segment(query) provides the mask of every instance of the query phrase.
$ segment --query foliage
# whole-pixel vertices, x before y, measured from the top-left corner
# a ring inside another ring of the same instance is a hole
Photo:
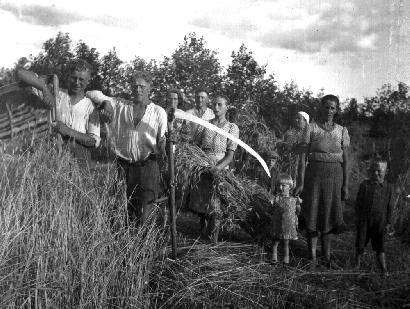
[[[62,87],[65,87],[65,78],[61,78],[67,75],[68,66],[70,62],[74,59],[74,55],[71,49],[71,45],[72,41],[68,33],[59,32],[56,37],[48,40],[43,44],[43,50],[38,55],[34,57],[29,70],[32,70],[38,74],[41,75],[57,74],[60,78]]]
[[[124,69],[120,66],[124,63],[119,58],[114,47],[113,49],[108,52],[108,54],[102,57],[100,69],[99,74],[101,78],[101,85],[104,92],[109,96],[116,96],[121,93],[126,92],[126,85],[124,79]]]
[[[0,68],[0,87],[8,84],[12,82],[13,80],[13,71],[10,69],[4,68]]]
[[[260,91],[260,85],[257,85],[262,82],[266,71],[266,66],[260,66],[254,58],[251,51],[248,50],[246,46],[242,44],[237,52],[233,51],[231,56],[232,60],[231,64],[228,66],[224,81],[224,86],[226,94],[230,99],[233,105],[239,108],[249,100],[255,99],[255,95]]]

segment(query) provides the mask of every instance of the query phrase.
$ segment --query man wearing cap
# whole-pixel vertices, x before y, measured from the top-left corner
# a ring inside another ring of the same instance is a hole
[[[139,223],[147,222],[154,210],[154,202],[158,197],[160,189],[160,173],[158,161],[165,157],[165,135],[167,127],[167,114],[163,108],[151,102],[149,98],[152,80],[151,75],[147,72],[136,71],[133,76],[131,83],[133,97],[131,102],[118,98],[111,98],[104,95],[99,91],[93,91],[87,92],[87,96],[101,109],[101,119],[109,123],[109,141],[110,147],[116,155],[120,174],[125,179],[128,202],[128,214],[131,221],[135,220]]]

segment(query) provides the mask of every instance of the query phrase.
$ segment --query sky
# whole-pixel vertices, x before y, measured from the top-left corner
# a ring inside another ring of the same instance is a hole
[[[114,47],[122,60],[129,61],[138,56],[148,60],[153,59],[160,60],[165,56],[170,56],[187,33],[194,32],[206,40],[209,48],[217,51],[220,62],[225,68],[230,64],[232,51],[237,51],[243,42],[251,51],[260,65],[267,65],[267,73],[273,73],[280,85],[293,81],[301,88],[311,90],[315,94],[323,88],[325,93],[333,93],[343,99],[355,97],[360,101],[366,96],[372,96],[385,83],[396,84],[400,81],[410,84],[410,0],[209,0],[205,1],[189,0],[117,0],[113,1],[59,0],[0,0],[0,23],[2,47],[0,51],[0,67],[12,67],[19,57],[37,54],[46,40],[54,37],[60,31],[69,33],[74,42],[81,40],[104,54]]]

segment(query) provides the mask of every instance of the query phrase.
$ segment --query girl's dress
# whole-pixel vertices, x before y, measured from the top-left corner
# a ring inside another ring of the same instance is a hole
[[[294,240],[298,239],[297,227],[298,223],[297,213],[301,201],[298,197],[293,197],[275,196],[272,201],[274,209],[272,216],[270,227],[270,237],[274,239]]]

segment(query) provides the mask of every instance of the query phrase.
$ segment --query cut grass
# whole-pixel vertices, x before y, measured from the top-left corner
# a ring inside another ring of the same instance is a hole
[[[334,258],[340,269],[329,271],[322,267],[312,272],[305,257],[306,245],[302,239],[291,244],[292,261],[289,267],[267,264],[259,249],[246,234],[238,230],[223,234],[225,240],[216,245],[201,241],[195,237],[199,235],[197,218],[182,213],[178,220],[178,235],[179,257],[176,261],[168,258],[169,246],[164,245],[164,232],[152,224],[136,229],[126,225],[126,201],[123,192],[113,189],[122,187],[111,165],[100,167],[99,173],[81,172],[67,152],[58,157],[50,145],[42,143],[34,151],[25,153],[18,157],[2,155],[0,159],[0,308],[251,308],[349,308],[400,307],[410,304],[409,290],[410,282],[410,248],[393,237],[387,243],[388,266],[391,274],[386,280],[380,277],[374,264],[374,255],[369,251],[364,255],[362,272],[352,271],[352,259],[354,247],[354,235],[352,231],[336,237],[333,243]]]
[[[216,245],[205,243],[193,238],[197,231],[196,218],[188,216],[179,216],[179,226],[184,234],[188,236],[187,229],[191,228],[190,237],[184,238],[181,233],[179,241],[180,255],[177,261],[170,260],[156,264],[154,268],[155,276],[151,277],[151,290],[154,298],[153,303],[159,308],[363,308],[385,307],[394,308],[410,303],[409,289],[410,283],[410,247],[391,237],[387,243],[387,253],[390,276],[383,280],[374,264],[375,260],[373,254],[369,251],[364,255],[362,271],[358,272],[352,269],[352,259],[354,252],[354,232],[349,232],[335,237],[333,244],[333,256],[339,269],[327,270],[324,266],[320,266],[314,271],[310,270],[309,261],[305,258],[306,244],[303,239],[293,242],[291,246],[292,259],[290,266],[268,264],[259,247],[251,243],[249,238],[244,237],[240,240],[222,242]],[[224,239],[236,237],[225,234]]]

